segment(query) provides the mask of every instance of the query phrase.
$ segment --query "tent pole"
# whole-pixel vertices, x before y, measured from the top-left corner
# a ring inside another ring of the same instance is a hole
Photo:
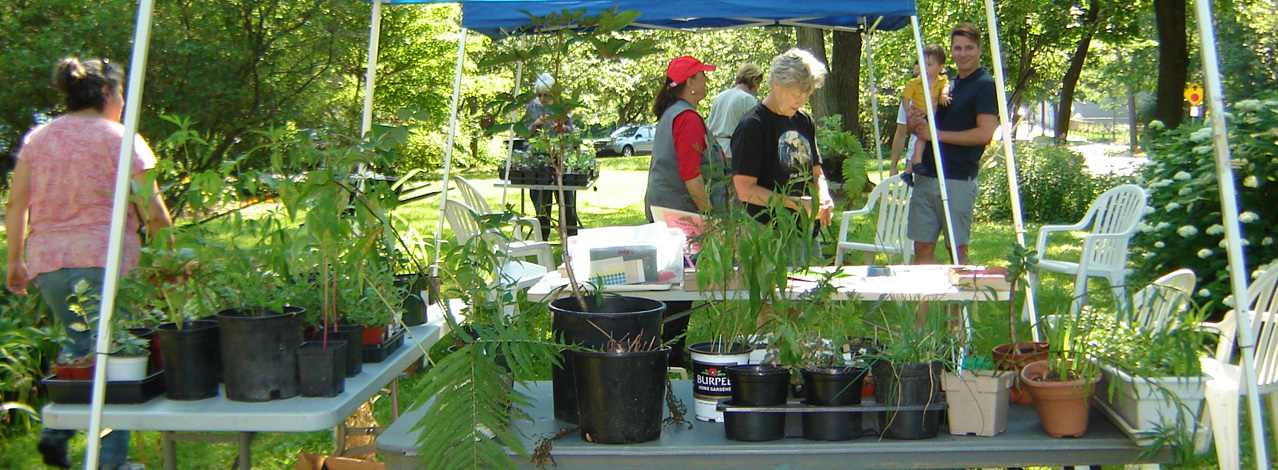
[[[442,234],[442,228],[445,221],[444,207],[447,199],[451,176],[451,159],[454,149],[457,125],[458,106],[461,89],[461,82],[464,69],[467,29],[459,25],[459,40],[450,108],[449,130],[446,142],[444,169],[440,199],[439,219],[435,233],[435,262],[432,266],[432,275],[438,275],[439,263],[442,245],[440,241]]]
[[[953,264],[958,264],[958,251],[956,241],[954,237],[952,217],[949,204],[944,167],[941,163],[941,149],[939,139],[930,139],[929,142],[933,150],[941,199],[945,215],[947,241],[950,245]],[[922,37],[918,16],[911,16],[911,21],[920,69],[920,76],[924,90],[930,90],[930,85],[926,70],[927,70]],[[924,97],[926,109],[928,129],[934,137],[939,134],[936,124],[934,104],[930,92],[925,92]]]
[[[513,149],[515,140],[514,123],[517,118],[518,112],[518,108],[512,112],[512,123],[510,127],[510,136],[507,145],[507,149],[505,167],[507,177],[505,183],[502,187],[502,194],[501,205],[504,209],[506,205],[506,198],[509,187],[510,178],[509,178],[511,166],[513,158]],[[515,82],[512,88],[512,97],[517,97],[519,92],[522,81],[522,74],[524,65],[524,61],[518,61],[517,66]],[[521,191],[521,200],[522,198],[522,189]]]
[[[371,0],[372,8],[370,23],[370,32],[364,92],[364,98],[360,132],[361,137],[367,137],[371,127],[376,71],[377,66],[380,35],[382,0]]]
[[[129,75],[124,120],[124,133],[119,154],[108,245],[95,346],[95,366],[89,424],[87,432],[84,469],[91,470],[98,468],[102,408],[105,400],[107,354],[111,343],[111,318],[114,311],[121,264],[123,236],[128,213],[128,199],[131,189],[132,164],[145,75],[154,6],[154,0],[140,0],[138,8],[132,54],[129,64]]]
[[[1231,284],[1235,306],[1234,315],[1238,323],[1237,343],[1239,347],[1243,369],[1243,378],[1247,393],[1256,464],[1257,469],[1269,469],[1269,463],[1263,416],[1262,397],[1259,393],[1253,355],[1256,341],[1250,316],[1239,312],[1247,298],[1247,287],[1246,268],[1242,248],[1235,181],[1228,142],[1217,46],[1213,25],[1210,0],[1194,0],[1195,12],[1202,48],[1204,74],[1207,87],[1206,94],[1210,115],[1216,169],[1221,199],[1221,206],[1226,235]]]
[[[1021,246],[1026,246],[1025,231],[1018,182],[1018,176],[1014,154],[1014,134],[1008,114],[1008,102],[1005,86],[1005,73],[1003,68],[1001,46],[997,20],[997,14],[993,0],[985,0],[985,5],[992,62],[996,84],[996,95],[999,107],[999,114],[1005,161],[1007,169],[1008,186],[1016,239]],[[1026,288],[1025,311],[1031,324],[1032,340],[1041,341],[1035,303],[1036,286],[1031,284]]]
[[[872,103],[872,121],[874,126],[875,150],[877,159],[880,181],[882,181],[884,173],[881,136],[881,126],[879,114],[878,89],[876,83],[873,54],[874,48],[871,42],[874,30],[883,17],[879,17],[871,28],[865,32],[866,37],[865,44],[870,85],[870,95]]]

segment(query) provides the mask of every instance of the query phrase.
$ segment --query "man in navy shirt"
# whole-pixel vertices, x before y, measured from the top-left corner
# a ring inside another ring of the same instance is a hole
[[[957,264],[967,264],[967,251],[974,205],[978,192],[978,174],[980,157],[998,126],[995,82],[989,73],[979,65],[982,51],[980,30],[970,23],[962,23],[953,28],[951,34],[951,52],[958,76],[952,81],[951,104],[937,109],[936,119],[946,186],[953,225],[953,234],[957,247]],[[936,242],[946,225],[945,210],[941,200],[936,164],[924,110],[910,109],[909,130],[920,137],[917,145],[926,145],[922,163],[915,167],[915,188],[910,202],[907,237],[914,241],[915,264],[934,264]]]

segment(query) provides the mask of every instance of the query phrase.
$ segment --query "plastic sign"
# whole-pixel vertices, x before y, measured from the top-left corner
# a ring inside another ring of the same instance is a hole
[[[1191,105],[1196,106],[1202,102],[1204,94],[1203,89],[1200,84],[1194,83],[1187,87],[1184,93],[1184,97]]]

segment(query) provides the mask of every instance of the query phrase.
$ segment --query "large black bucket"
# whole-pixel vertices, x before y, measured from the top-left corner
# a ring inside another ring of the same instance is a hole
[[[575,344],[594,349],[602,349],[610,338],[619,341],[630,341],[638,337],[642,343],[660,342],[662,316],[666,305],[659,301],[647,299],[615,296],[601,297],[601,304],[596,304],[596,297],[590,295],[586,300],[590,312],[581,312],[578,304],[574,298],[561,298],[549,303],[552,314],[552,334],[567,344]],[[552,366],[552,386],[555,418],[573,424],[578,423],[576,395],[573,376],[573,356],[565,354],[559,366]]]
[[[807,404],[815,406],[855,406],[861,404],[861,393],[866,370],[858,367],[821,367],[802,370]],[[860,436],[863,430],[861,413],[852,412],[813,412],[802,414],[803,437],[810,440],[838,441],[852,439]]]
[[[176,323],[166,323],[158,326],[155,333],[161,345],[166,397],[171,400],[200,400],[218,395],[218,378],[220,366],[218,325],[215,321],[201,320],[183,322],[180,330]]]
[[[894,365],[886,361],[879,361],[871,365],[875,382],[875,399],[878,405],[895,406],[926,406],[926,410],[893,410],[879,413],[880,435],[885,438],[906,440],[927,439],[936,437],[939,431],[945,401],[942,394],[941,374],[944,366],[938,361],[928,363],[905,365]]]
[[[302,308],[288,307],[285,314],[262,309],[251,311],[225,310],[218,313],[218,319],[223,367],[223,378],[228,399],[234,401],[259,402],[293,397],[298,394],[296,355],[295,351],[302,342]]]
[[[581,436],[585,441],[603,444],[632,444],[653,441],[660,437],[667,377],[666,373],[669,349],[663,348],[658,350],[620,353],[578,352],[568,351],[564,357],[573,357],[573,370]]]
[[[738,406],[777,406],[785,404],[789,394],[790,370],[773,365],[739,365],[726,367],[731,384],[731,404]],[[786,413],[756,412],[723,412],[725,435],[728,440],[745,441],[767,441],[785,438]]]

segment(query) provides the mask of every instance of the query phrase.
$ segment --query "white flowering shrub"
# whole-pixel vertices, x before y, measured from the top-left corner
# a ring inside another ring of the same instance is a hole
[[[1151,161],[1138,175],[1139,183],[1149,192],[1149,203],[1155,210],[1146,215],[1143,228],[1133,241],[1133,249],[1144,252],[1136,265],[1137,285],[1179,268],[1191,268],[1198,274],[1200,288],[1195,295],[1218,315],[1230,308],[1223,303],[1230,294],[1226,234],[1222,216],[1211,129],[1201,124],[1185,123],[1173,131],[1151,125]],[[1242,233],[1242,243],[1248,266],[1267,264],[1278,258],[1278,245],[1272,241],[1278,226],[1278,99],[1254,100],[1236,102],[1228,121],[1229,139]]]
[[[1129,182],[1125,178],[1107,175],[1097,176],[1084,171],[1084,159],[1081,154],[1068,149],[1051,145],[1018,142],[1016,148],[1016,160],[1022,211],[1025,221],[1030,224],[1073,223],[1081,219],[1095,198],[1107,189]],[[974,216],[980,220],[997,222],[1012,221],[1006,169],[1001,148],[990,146],[995,156],[988,158],[980,173],[980,196],[977,201]]]

